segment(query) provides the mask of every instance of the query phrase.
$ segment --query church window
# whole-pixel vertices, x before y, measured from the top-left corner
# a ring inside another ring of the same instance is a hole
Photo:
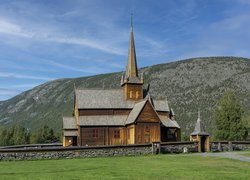
[[[93,129],[92,132],[92,137],[94,138],[98,138],[98,129]]]
[[[140,98],[139,97],[139,91],[136,91],[136,99]]]
[[[120,130],[114,130],[114,138],[120,138]]]
[[[129,96],[131,100],[133,97],[133,90],[132,92],[131,90]]]

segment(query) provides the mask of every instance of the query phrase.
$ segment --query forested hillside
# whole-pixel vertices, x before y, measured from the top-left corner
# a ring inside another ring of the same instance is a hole
[[[170,104],[174,110],[178,121],[183,131],[187,134],[193,130],[197,117],[198,108],[201,110],[201,117],[207,126],[208,131],[211,132],[213,125],[213,121],[212,112],[217,101],[227,88],[234,90],[240,101],[245,108],[246,112],[250,114],[250,59],[233,57],[210,57],[208,58],[197,58],[146,67],[139,70],[144,72],[145,88],[150,84],[150,95],[160,98],[166,96]],[[45,83],[21,94],[9,100],[0,102],[0,124],[6,126],[19,122],[24,126],[33,130],[47,125],[56,131],[60,131],[62,127],[62,115],[71,115],[73,111],[73,97],[74,83],[78,89],[79,87],[104,88],[119,88],[120,84],[121,72],[71,79],[61,79]]]

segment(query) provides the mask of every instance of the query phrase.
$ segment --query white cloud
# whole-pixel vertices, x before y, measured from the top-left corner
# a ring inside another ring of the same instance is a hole
[[[16,24],[12,23],[11,22],[4,19],[0,19],[0,33],[5,34],[17,36],[29,38],[33,37],[32,36],[32,34],[24,31],[22,27]]]
[[[69,37],[65,37],[51,36],[47,36],[45,40],[51,41],[59,43],[64,43],[68,44],[81,45],[86,46],[91,48],[96,49],[109,53],[119,55],[124,55],[124,51],[120,49],[112,47],[112,46],[106,43],[106,45],[105,46],[103,42],[94,40],[81,38]]]
[[[44,28],[42,32],[31,28],[37,26],[35,25],[37,24],[30,24],[30,27],[31,26],[29,30],[27,30],[20,25],[11,22],[6,19],[2,18],[0,18],[0,34],[4,34],[8,36],[16,36],[24,38],[27,38],[34,41],[45,41],[59,43],[77,45],[85,46],[91,48],[103,51],[104,52],[119,55],[123,55],[125,54],[124,50],[114,46],[115,42],[109,41],[110,42],[105,41],[87,38],[80,38],[65,34],[64,32],[50,32],[50,29],[54,29],[52,28]]]
[[[0,72],[0,77],[6,78],[10,78],[23,79],[39,80],[47,80],[45,81],[53,80],[52,78],[46,77],[37,76],[27,75],[20,74],[16,73]]]

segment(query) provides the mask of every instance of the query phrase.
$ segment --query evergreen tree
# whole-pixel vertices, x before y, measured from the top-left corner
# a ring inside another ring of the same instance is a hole
[[[7,138],[8,133],[7,129],[2,127],[0,131],[0,146],[4,146],[8,145],[8,136]]]
[[[54,132],[52,128],[50,128],[46,125],[42,128],[37,130],[36,132],[32,133],[31,139],[31,143],[51,143],[59,141],[59,138],[54,135]]]
[[[247,136],[247,129],[244,124],[242,119],[244,111],[233,91],[229,90],[227,90],[224,94],[222,98],[219,100],[216,108],[214,114],[216,128],[215,133],[215,138],[218,140],[245,140]]]
[[[28,143],[27,140],[28,133],[25,128],[18,124],[16,124],[15,126],[14,124],[13,138],[12,136],[13,140],[13,144],[16,145],[22,144],[26,144]]]
[[[15,145],[24,144],[28,144],[29,142],[29,134],[27,130],[25,128],[18,124],[14,124],[16,125],[13,125],[9,128],[1,128],[0,133],[0,145],[3,146]]]
[[[246,127],[248,134],[249,135],[245,135],[247,136],[246,140],[250,140],[250,132],[249,134],[250,131],[250,115],[245,115],[243,118],[243,122]]]

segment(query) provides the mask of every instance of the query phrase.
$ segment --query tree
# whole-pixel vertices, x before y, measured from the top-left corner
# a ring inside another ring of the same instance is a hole
[[[6,128],[2,127],[1,126],[0,133],[0,146],[4,146],[8,145],[8,138],[7,135],[8,137],[8,132]]]
[[[15,126],[14,124],[13,138],[12,136],[13,140],[13,143],[14,145],[25,144],[29,143],[28,140],[29,133],[28,132],[25,128],[18,124],[16,124]]]
[[[250,132],[249,134],[250,130],[250,115],[245,115],[243,118],[243,122],[246,127],[247,131],[248,131],[248,135],[245,136],[247,136],[246,140],[250,140]]]
[[[31,139],[31,143],[51,143],[59,141],[59,138],[54,135],[54,132],[52,128],[49,128],[46,124],[44,127],[39,129],[36,131],[32,133]]]
[[[240,103],[233,91],[229,90],[226,90],[222,98],[219,100],[216,108],[214,114],[215,123],[216,127],[215,134],[215,138],[218,140],[245,140],[247,136],[248,133],[246,128],[242,119],[244,111],[243,108]]]
[[[13,125],[9,128],[1,128],[0,133],[0,145],[2,146],[15,145],[24,144],[28,144],[29,142],[29,132],[25,128],[18,124],[14,124],[16,125]]]

